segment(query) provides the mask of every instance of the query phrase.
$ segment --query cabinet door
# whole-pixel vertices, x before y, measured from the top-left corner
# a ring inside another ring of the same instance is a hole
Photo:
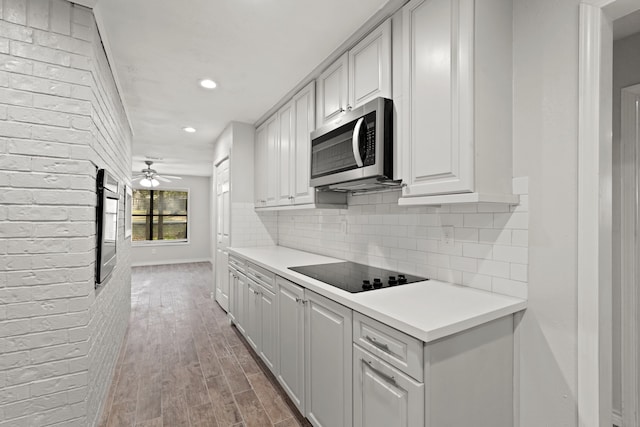
[[[349,52],[349,105],[354,108],[359,106],[377,97],[391,98],[391,19],[389,18],[353,48]]]
[[[473,57],[474,0],[412,0],[403,10],[404,35],[403,39],[404,75],[403,81],[404,103],[404,141],[401,150],[403,158],[403,178],[408,185],[403,190],[403,196],[411,196],[474,191],[473,88]]]
[[[267,149],[266,156],[267,162],[266,166],[267,170],[267,183],[266,206],[274,206],[277,204],[278,184],[278,170],[279,166],[278,145],[278,125],[277,114],[276,114],[266,122],[266,145]]]
[[[278,111],[278,166],[277,170],[278,186],[277,206],[288,205],[292,203],[291,180],[292,180],[291,169],[291,157],[294,134],[293,126],[294,124],[294,116],[293,103],[289,102]]]
[[[260,296],[259,285],[249,280],[248,283],[248,293],[247,310],[246,314],[247,318],[246,327],[246,339],[254,350],[259,354],[261,343],[261,328],[260,326],[261,314],[260,310],[261,306],[261,300]]]
[[[228,315],[232,322],[236,322],[237,306],[237,299],[236,295],[237,289],[237,275],[235,271],[228,267],[229,294],[229,306]]]
[[[305,337],[304,324],[304,288],[279,277],[277,277],[277,303],[278,307],[277,318],[277,347],[279,355],[278,362],[278,380],[300,412],[304,415],[304,378],[305,374],[304,355]]]
[[[309,186],[310,176],[310,149],[311,145],[310,134],[315,128],[315,82],[312,81],[292,99],[295,113],[294,127],[295,133],[294,143],[291,148],[293,152],[291,158],[292,172],[292,190],[293,200],[295,204],[303,204],[314,203],[315,199],[314,188]]]
[[[275,376],[277,373],[277,339],[276,335],[277,307],[276,295],[272,292],[260,285],[260,314],[259,327],[261,331],[261,335],[260,350],[259,355]]]
[[[318,84],[317,103],[317,126],[321,127],[335,119],[347,109],[348,87],[348,53],[345,54],[325,70],[317,79]]]
[[[357,346],[354,345],[353,356],[354,363],[353,367],[354,427],[424,427],[424,384],[418,382]]]
[[[230,286],[228,270],[228,252],[218,249],[216,252],[216,269],[219,273],[218,275],[219,282],[216,288],[216,299],[221,307],[226,311],[229,311],[229,288]]]
[[[262,207],[266,205],[267,194],[267,175],[268,171],[267,146],[267,138],[266,125],[264,124],[256,130],[254,155],[255,173],[255,180],[254,184],[255,194],[255,207]]]
[[[310,291],[306,290],[306,320],[305,324],[306,358],[305,392],[307,417],[312,424],[317,427],[347,427],[352,425],[352,313],[350,309]]]
[[[237,301],[236,305],[237,309],[236,322],[236,326],[243,336],[247,336],[247,315],[249,303],[249,295],[248,282],[246,277],[243,273],[238,273],[237,286]]]

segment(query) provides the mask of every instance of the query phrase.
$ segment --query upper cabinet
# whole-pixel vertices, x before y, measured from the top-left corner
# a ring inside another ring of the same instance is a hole
[[[516,202],[518,198],[511,195],[512,181],[511,102],[511,9],[508,0],[477,1],[471,0],[412,0],[403,9],[402,72],[395,75],[401,76],[403,90],[400,140],[398,150],[401,156],[401,174],[405,184],[399,204],[411,204],[484,201],[491,202]]]
[[[315,202],[315,189],[309,186],[310,176],[310,151],[311,147],[310,134],[315,128],[315,83],[313,81],[293,97],[294,125],[294,143],[291,155],[291,185],[290,189],[294,204],[309,204]]]
[[[278,163],[277,172],[278,188],[277,205],[285,205],[292,204],[293,200],[291,185],[292,172],[296,173],[292,169],[293,164],[291,156],[295,151],[296,140],[294,139],[295,135],[294,108],[291,100],[277,112],[279,138],[277,151]]]
[[[355,108],[377,97],[391,98],[391,19],[388,19],[348,52],[349,62],[349,82],[348,86],[349,94],[349,106]]]
[[[344,207],[346,203],[346,195],[337,193],[325,193],[317,195],[315,189],[309,186],[310,174],[310,151],[311,147],[310,134],[315,128],[315,83],[313,80],[299,92],[256,130],[256,197],[255,208],[269,208],[334,207]]]
[[[317,123],[319,127],[327,123],[336,118],[347,109],[348,101],[348,53],[345,53],[342,57],[335,62],[320,75],[317,80],[318,84],[317,113]]]
[[[317,126],[319,127],[329,123],[346,111],[359,106],[374,98],[379,96],[391,98],[391,19],[388,19],[339,59],[322,72],[318,78],[317,104]]]
[[[279,166],[280,162],[278,148],[279,150],[279,118],[276,113],[255,130],[255,147],[254,151],[255,177],[255,188],[254,207],[261,207],[276,206],[279,198],[278,178]]]
[[[267,123],[265,123],[256,130],[254,156],[255,171],[254,196],[254,207],[265,207],[267,200],[267,181],[266,177],[268,172],[267,145]]]

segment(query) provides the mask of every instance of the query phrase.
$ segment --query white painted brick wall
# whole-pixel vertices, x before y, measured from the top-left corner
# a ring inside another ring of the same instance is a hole
[[[504,294],[526,298],[528,277],[528,178],[522,177],[513,180],[514,192],[520,195],[520,204],[515,206],[483,203],[432,207],[401,207],[396,204],[400,191],[349,196],[349,209],[343,210],[279,211],[277,227],[278,244],[285,246],[381,267],[398,270]],[[454,235],[449,248],[441,243],[442,226],[453,226]],[[345,223],[347,234],[342,232]]]
[[[105,167],[123,183],[130,182],[131,132],[90,10],[62,0],[0,0],[0,427],[45,425],[88,426],[97,424],[128,321],[130,306],[130,243],[124,240],[124,221],[119,225],[118,264],[106,286],[94,291],[95,259],[95,169]]]

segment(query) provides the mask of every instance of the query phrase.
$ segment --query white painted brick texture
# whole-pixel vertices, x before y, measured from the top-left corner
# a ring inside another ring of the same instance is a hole
[[[438,207],[401,207],[396,204],[400,191],[350,196],[348,210],[282,211],[278,213],[277,241],[280,245],[363,263],[425,276],[503,294],[526,298],[528,277],[528,178],[520,177],[513,180],[514,192],[520,195],[520,204],[514,206],[484,203],[455,205]],[[443,226],[453,226],[454,235],[450,245],[444,245],[441,239]],[[346,222],[347,234],[341,232]]]
[[[130,243],[124,239],[124,222],[119,226],[118,264],[106,286],[98,291],[94,289],[95,255],[95,178],[97,168],[106,168],[123,183],[130,182],[131,132],[97,30],[91,11],[64,0],[0,0],[0,427],[45,425],[88,426],[97,424],[127,324],[130,310]]]

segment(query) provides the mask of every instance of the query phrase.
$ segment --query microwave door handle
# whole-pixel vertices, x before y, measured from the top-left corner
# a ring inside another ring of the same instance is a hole
[[[363,167],[363,162],[360,154],[359,147],[359,141],[360,129],[364,120],[364,116],[357,120],[353,133],[352,142],[352,147],[355,160],[358,167]]]

